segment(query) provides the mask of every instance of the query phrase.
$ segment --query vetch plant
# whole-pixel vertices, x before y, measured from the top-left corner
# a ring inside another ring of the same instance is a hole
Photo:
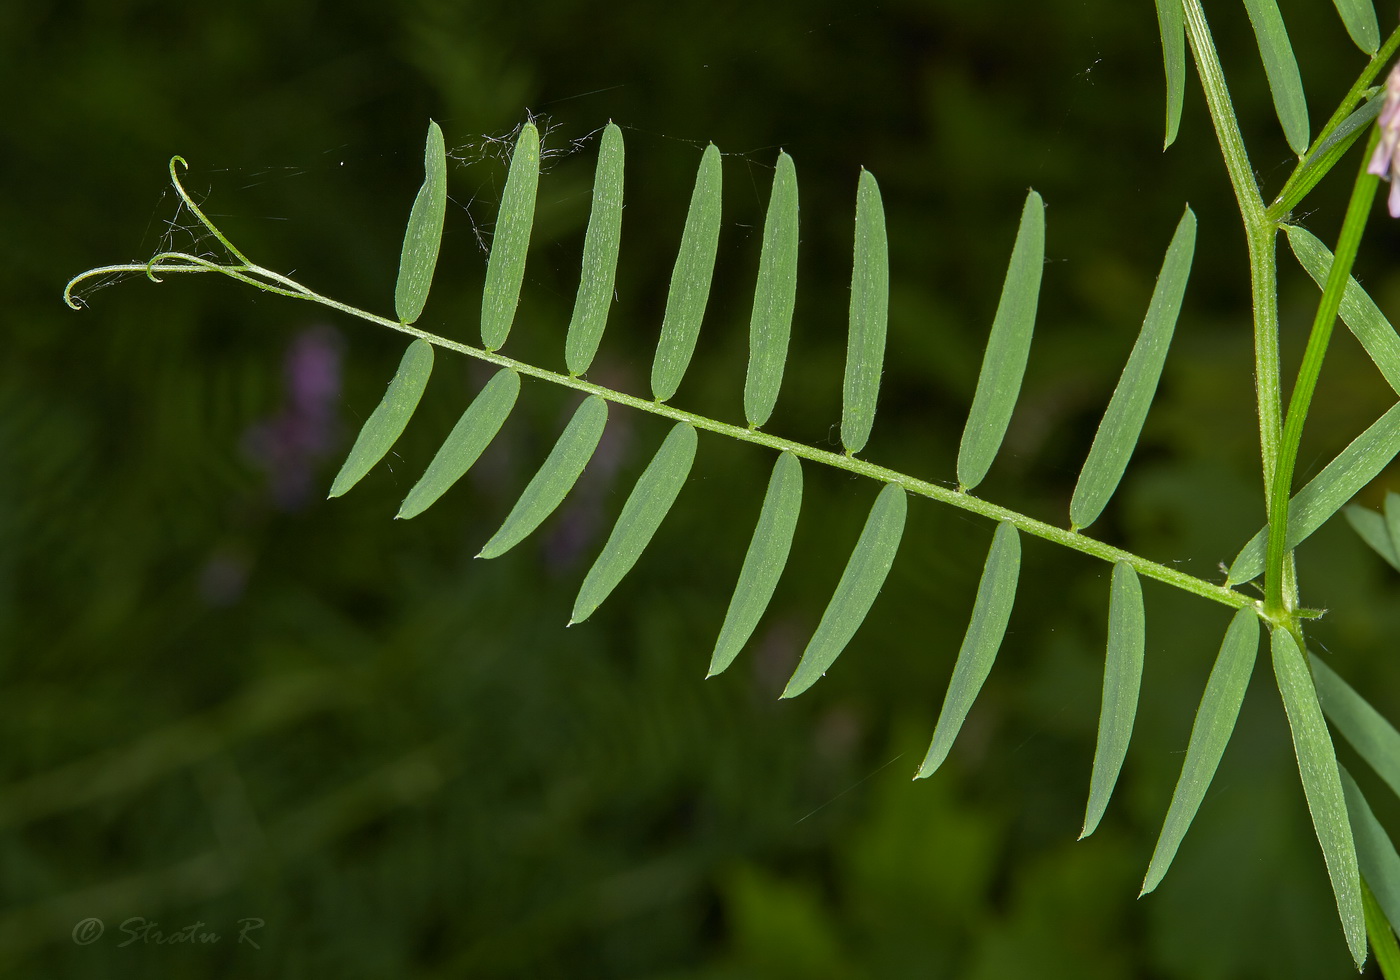
[[[970,621],[917,779],[938,771],[995,662],[1017,591],[1023,533],[1077,551],[1113,566],[1099,727],[1081,836],[1093,834],[1111,801],[1135,724],[1145,653],[1143,576],[1235,610],[1202,695],[1178,782],[1142,883],[1142,895],[1161,883],[1207,791],[1234,727],[1266,631],[1270,663],[1291,731],[1300,776],[1352,959],[1363,966],[1368,939],[1385,976],[1400,977],[1400,856],[1356,784],[1337,762],[1331,731],[1339,733],[1393,791],[1400,793],[1400,732],[1310,650],[1306,626],[1319,612],[1302,605],[1297,548],[1340,510],[1367,544],[1400,571],[1400,495],[1388,495],[1384,514],[1346,505],[1400,454],[1400,402],[1360,433],[1302,488],[1294,487],[1300,441],[1334,324],[1339,315],[1400,396],[1400,337],[1351,274],[1381,176],[1391,180],[1390,213],[1400,217],[1400,182],[1392,174],[1400,135],[1400,73],[1380,92],[1372,84],[1400,47],[1400,28],[1383,41],[1368,0],[1334,0],[1346,30],[1369,60],[1314,138],[1297,63],[1276,0],[1245,0],[1279,121],[1298,163],[1272,199],[1261,193],[1200,0],[1157,0],[1167,89],[1166,147],[1176,139],[1184,99],[1187,47],[1192,54],[1246,234],[1253,305],[1254,375],[1266,523],[1244,542],[1221,582],[1212,582],[1097,540],[1088,532],[1114,499],[1151,407],[1188,286],[1197,235],[1197,215],[1187,206],[1167,242],[1149,307],[1082,467],[1063,523],[1044,521],[975,495],[1001,450],[1028,362],[1045,260],[1045,203],[1033,189],[1027,195],[956,460],[956,490],[861,458],[874,424],[885,351],[890,286],[884,207],[876,176],[862,169],[856,180],[848,341],[843,382],[839,453],[765,432],[779,395],[790,348],[799,256],[799,188],[793,158],[779,152],[762,237],[740,424],[709,417],[672,405],[691,361],[712,288],[721,220],[722,157],[713,143],[702,153],[670,283],[646,395],[611,390],[586,378],[605,331],[620,250],[625,163],[622,130],[611,122],[602,132],[579,286],[564,340],[564,372],[504,355],[519,304],[540,181],[541,136],[531,121],[519,129],[489,253],[477,347],[417,327],[428,301],[447,213],[447,144],[437,123],[429,123],[423,184],[409,211],[391,317],[355,308],[252,261],[210,220],[182,185],[183,158],[170,161],[170,180],[183,203],[227,253],[221,260],[179,251],[87,271],[68,283],[64,299],[77,310],[74,287],[93,276],[218,273],[269,293],[309,301],[414,338],[329,489],[333,498],[349,491],[386,456],[412,419],[441,350],[482,360],[498,369],[463,413],[397,512],[405,520],[421,514],[470,469],[509,418],[526,377],[573,389],[584,397],[479,558],[500,557],[535,531],[563,501],[592,457],[616,406],[651,413],[673,424],[629,495],[578,593],[569,622],[586,621],[636,564],[685,485],[704,433],[772,449],[773,467],[731,600],[710,654],[709,675],[727,670],[752,637],[782,576],[801,511],[804,461],[877,482],[866,523],[782,697],[797,697],[818,681],[852,641],[896,559],[911,495],[971,512],[994,523]],[[1277,246],[1280,234],[1322,292],[1307,345],[1286,401],[1279,339]],[[1299,205],[1363,135],[1367,140],[1334,250],[1291,220]]]

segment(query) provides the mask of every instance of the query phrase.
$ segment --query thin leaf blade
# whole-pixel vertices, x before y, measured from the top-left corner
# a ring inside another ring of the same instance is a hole
[[[1259,640],[1259,618],[1252,609],[1242,608],[1236,612],[1226,632],[1197,711],[1181,772],[1139,895],[1153,891],[1167,872],[1216,772],[1237,720],[1256,658]]]
[[[540,155],[539,134],[533,123],[527,122],[522,128],[516,142],[495,226],[482,296],[481,335],[484,348],[494,352],[505,344],[515,316],[522,285],[537,196]]]
[[[1303,787],[1316,834],[1322,849],[1348,947],[1358,968],[1366,961],[1366,936],[1357,856],[1335,753],[1306,661],[1292,635],[1285,628],[1275,627],[1272,632],[1271,649],[1275,675],[1288,719]]]
[[[1399,797],[1400,795],[1400,734],[1393,725],[1319,657],[1310,655],[1309,660],[1318,698],[1327,717],[1347,741]]]
[[[520,376],[512,369],[502,368],[487,384],[463,413],[420,479],[408,493],[396,517],[402,519],[409,519],[421,513],[434,503],[467,472],[498,433],[514,406],[520,387]]]
[[[982,573],[972,615],[959,652],[929,748],[915,778],[926,778],[934,773],[944,762],[975,700],[991,670],[1004,636],[1014,603],[1020,568],[1020,548],[1019,535],[1014,526],[1004,520],[997,527]]]
[[[1350,37],[1360,50],[1369,55],[1376,55],[1380,45],[1380,32],[1374,5],[1372,0],[1334,0],[1334,4]]]
[[[1138,704],[1145,647],[1145,616],[1140,583],[1135,570],[1124,561],[1115,564],[1112,577],[1108,635],[1100,718],[1088,800],[1081,840],[1093,833],[1103,816],[1127,754]]]
[[[697,447],[697,435],[695,427],[683,421],[674,425],[661,446],[636,483],[604,547],[587,574],[574,604],[570,625],[585,621],[615,588],[636,562],[674,503],[691,469]]]
[[[1192,263],[1196,234],[1196,217],[1187,206],[1168,247],[1144,322],[1099,426],[1074,490],[1070,508],[1071,523],[1080,530],[1096,520],[1117,488],[1137,442],[1156,390],[1180,310]]]
[[[1397,403],[1351,443],[1291,499],[1289,510],[1285,549],[1292,550],[1319,528],[1386,467],[1400,452],[1400,403]],[[1237,584],[1252,580],[1264,571],[1268,527],[1264,527],[1243,547],[1230,567],[1226,584]]]
[[[1360,872],[1385,916],[1391,923],[1400,922],[1400,855],[1354,779],[1344,767],[1339,767],[1348,812],[1355,841]]]
[[[1353,529],[1363,541],[1393,567],[1400,571],[1400,554],[1397,550],[1390,534],[1385,517],[1358,505],[1351,505],[1343,508],[1343,514]]]
[[[780,151],[775,169],[773,185],[765,221],[754,304],[750,324],[750,356],[744,394],[745,416],[751,427],[762,427],[770,418],[781,386],[795,304],[798,252],[798,188],[794,165],[790,155]]]
[[[515,546],[533,531],[555,510],[575,484],[597,447],[606,425],[608,415],[607,402],[598,395],[591,395],[580,404],[544,462],[524,490],[502,525],[483,547],[476,557],[489,559],[497,557]]]
[[[958,482],[963,489],[972,490],[982,481],[992,464],[1001,445],[1018,397],[1031,344],[1044,264],[1045,231],[1044,204],[1039,194],[1031,189],[1026,198],[1000,298],[980,370],[975,394],[962,436],[957,463]]]
[[[743,563],[706,675],[712,677],[726,669],[749,639],[767,607],[786,564],[801,505],[803,480],[800,464],[796,457],[786,451],[779,454],[772,471],[758,521]]]
[[[1184,19],[1181,0],[1155,0],[1162,44],[1166,86],[1166,126],[1163,150],[1167,149],[1176,140],[1184,101],[1186,64],[1185,53]]]
[[[430,121],[425,148],[425,177],[412,206],[401,251],[400,263],[395,290],[395,312],[401,322],[411,324],[419,318],[425,306],[439,253],[445,218],[447,200],[445,143],[443,133],[436,122]]]
[[[709,297],[720,229],[722,194],[721,154],[712,142],[702,155],[670,284],[666,308],[651,375],[653,395],[657,401],[667,402],[676,392],[692,357]]]
[[[1309,122],[1305,96],[1295,57],[1276,0],[1244,0],[1257,41],[1276,112],[1290,148],[1301,157],[1309,146]]]
[[[876,411],[887,329],[889,284],[888,271],[888,247],[883,204],[877,181],[871,173],[862,168],[858,183],[848,345],[843,387],[842,442],[848,455],[858,454],[867,444]]]
[[[409,345],[382,399],[364,423],[346,459],[334,480],[328,497],[340,497],[362,479],[389,451],[402,433],[418,404],[431,374],[434,358],[433,346],[425,340],[419,338]]]
[[[580,283],[566,337],[565,353],[566,365],[572,377],[582,375],[588,370],[603,334],[614,293],[615,278],[619,254],[623,197],[625,152],[621,129],[610,121],[603,133],[595,175],[591,210],[585,237]]]
[[[840,580],[816,630],[781,697],[790,698],[799,695],[819,679],[840,655],[866,617],[892,566],[903,531],[907,509],[906,492],[896,484],[886,484],[877,497]]]

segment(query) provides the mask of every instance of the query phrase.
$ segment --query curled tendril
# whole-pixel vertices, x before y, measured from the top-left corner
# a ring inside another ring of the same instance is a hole
[[[189,166],[186,160],[180,155],[174,155],[169,162],[169,172],[172,185],[191,212],[227,250],[245,266],[253,266],[252,262],[232,244],[216,225],[208,218],[183,187],[177,172],[176,164],[187,170]]]

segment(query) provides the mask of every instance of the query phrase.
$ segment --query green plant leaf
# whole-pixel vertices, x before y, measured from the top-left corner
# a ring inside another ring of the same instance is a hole
[[[1326,715],[1344,738],[1390,787],[1400,797],[1400,734],[1389,721],[1317,656],[1310,656],[1310,663],[1318,697]]]
[[[1193,258],[1196,233],[1196,215],[1187,206],[1168,247],[1144,322],[1102,419],[1076,485],[1070,507],[1071,523],[1080,530],[1096,520],[1117,488],[1134,449],[1154,396],[1179,314]]]
[[[1290,148],[1301,157],[1309,147],[1309,120],[1303,86],[1291,45],[1276,0],[1244,0],[1258,44],[1277,115]]]
[[[790,156],[780,150],[776,165],[771,195],[765,221],[755,298],[750,325],[750,356],[744,394],[745,416],[751,426],[762,427],[770,418],[779,392],[787,353],[795,302],[798,254],[798,188],[794,165]]]
[[[1400,452],[1400,403],[1396,404],[1350,444],[1290,500],[1285,548],[1292,550],[1315,531],[1383,470]],[[1258,532],[1241,550],[1229,569],[1226,585],[1250,581],[1264,570],[1267,541],[1267,526]]]
[[[1271,209],[1281,213],[1291,211],[1324,177],[1376,119],[1384,103],[1384,96],[1376,96],[1364,103],[1339,123],[1333,131],[1309,155],[1302,165],[1288,180]],[[1325,283],[1325,274],[1319,284]]]
[[[1101,711],[1088,800],[1081,840],[1093,833],[1104,814],[1127,754],[1138,703],[1145,647],[1145,618],[1141,588],[1136,572],[1126,562],[1120,561],[1113,568]]]
[[[1400,395],[1400,340],[1394,328],[1365,291],[1354,278],[1349,277],[1339,309],[1339,315],[1360,343],[1392,388]],[[1322,242],[1305,229],[1292,225],[1284,225],[1291,249],[1300,264],[1320,288],[1324,286],[1333,261],[1332,253]]]
[[[997,527],[983,570],[970,622],[960,649],[929,748],[915,778],[925,778],[933,774],[947,757],[973,703],[989,674],[1003,639],[1014,603],[1020,568],[1020,549],[1019,534],[1011,523],[1003,521]]]
[[[1385,517],[1381,514],[1357,505],[1349,505],[1342,510],[1348,522],[1364,542],[1396,569],[1400,571],[1400,554],[1393,543]]]
[[[1336,8],[1351,39],[1367,55],[1376,55],[1380,45],[1380,33],[1375,9],[1372,0],[1333,0]]]
[[[866,617],[890,570],[902,535],[907,509],[906,493],[898,484],[886,484],[878,495],[839,582],[816,630],[783,693],[782,698],[796,697],[815,683],[836,660]]]
[[[1362,876],[1389,922],[1400,922],[1400,855],[1357,784],[1345,767],[1339,767],[1349,817],[1354,836],[1359,866]]]
[[[657,401],[667,402],[676,392],[692,357],[708,300],[719,239],[722,196],[722,172],[720,151],[712,142],[703,153],[692,194],[679,250],[671,279],[662,327],[651,375],[653,395]]]
[[[1358,969],[1366,961],[1366,937],[1357,858],[1336,756],[1307,664],[1293,636],[1284,627],[1273,628],[1271,648],[1275,676],[1288,719],[1303,788],[1319,842],[1323,852],[1347,943]]]
[[[1162,45],[1166,85],[1166,126],[1163,150],[1171,146],[1177,136],[1184,100],[1185,78],[1186,69],[1185,56],[1186,48],[1181,0],[1156,0],[1156,6]]]
[[[1202,802],[1233,731],[1255,662],[1259,639],[1259,617],[1248,607],[1237,610],[1227,630],[1198,708],[1181,772],[1139,895],[1153,891],[1165,875]]]
[[[445,143],[442,131],[436,122],[430,121],[425,148],[425,177],[412,206],[403,243],[395,292],[396,315],[404,324],[411,324],[419,318],[426,303],[438,256],[445,218],[447,200]]]
[[[862,168],[858,183],[848,345],[843,387],[842,442],[848,454],[855,455],[865,447],[873,424],[883,364],[888,315],[889,280],[888,275],[888,247],[883,206],[878,184],[872,174]]]
[[[748,640],[767,607],[787,560],[801,505],[803,480],[799,459],[786,451],[779,454],[773,469],[757,523],[711,659],[707,677],[714,676],[727,668]]]
[[[693,425],[677,421],[633,488],[604,547],[587,574],[574,604],[570,625],[585,621],[615,588],[634,565],[671,508],[691,469],[697,447],[697,434]]]
[[[610,121],[603,133],[595,175],[591,210],[584,242],[581,278],[566,338],[565,358],[568,370],[573,377],[584,374],[591,364],[603,333],[614,292],[615,277],[619,254],[624,181],[624,144],[620,128]]]
[[[1400,980],[1400,945],[1397,941],[1393,924],[1387,921],[1386,914],[1369,888],[1366,878],[1362,877],[1362,888],[1367,930],[1379,969],[1384,980]]]
[[[596,450],[606,425],[608,413],[607,402],[598,395],[591,395],[580,404],[543,464],[526,487],[502,525],[476,556],[480,558],[495,558],[514,547],[540,525],[558,506],[572,488]]]
[[[344,463],[334,480],[328,496],[332,498],[341,496],[355,485],[385,456],[402,433],[419,402],[432,370],[434,359],[433,346],[427,341],[419,338],[409,345],[382,399],[364,423]]]
[[[516,142],[494,230],[482,298],[481,333],[484,349],[494,351],[505,345],[518,305],[536,204],[540,156],[539,134],[533,123],[527,122],[522,128]]]
[[[958,484],[967,491],[975,488],[984,478],[999,450],[1019,394],[1031,343],[1044,264],[1044,205],[1040,195],[1031,189],[1026,197],[1016,238],[984,356],[971,409],[962,436],[957,463]]]
[[[1393,550],[1400,556],[1400,495],[1393,491],[1387,491],[1384,503],[1384,511],[1388,534]]]
[[[464,475],[495,437],[514,406],[520,387],[520,377],[514,370],[503,368],[491,379],[463,413],[421,478],[408,494],[396,516],[403,519],[409,519],[423,512]]]

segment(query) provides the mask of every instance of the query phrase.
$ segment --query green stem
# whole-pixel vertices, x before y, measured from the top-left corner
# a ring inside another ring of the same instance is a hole
[[[1366,167],[1379,138],[1379,129],[1373,129],[1352,192],[1337,245],[1296,382],[1291,393],[1277,466],[1270,488],[1268,545],[1266,554],[1265,603],[1266,614],[1276,616],[1287,612],[1289,603],[1285,601],[1283,572],[1292,481],[1303,428],[1344,292],[1374,200],[1378,178],[1368,173]]]

